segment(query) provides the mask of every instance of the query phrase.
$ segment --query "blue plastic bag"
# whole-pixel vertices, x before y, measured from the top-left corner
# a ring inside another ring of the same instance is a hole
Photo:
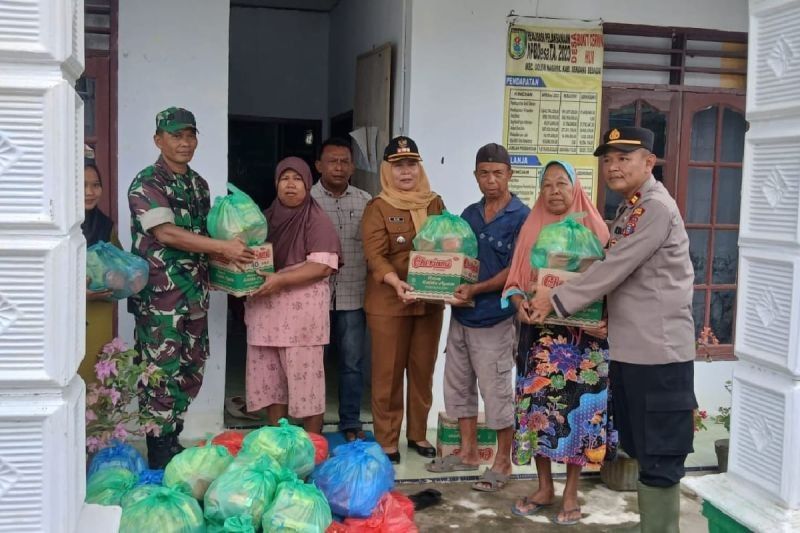
[[[240,454],[253,456],[268,455],[283,467],[292,470],[300,479],[304,478],[314,469],[316,452],[313,444],[307,433],[300,427],[291,425],[286,419],[279,419],[279,427],[266,426],[252,432],[245,437]]]
[[[123,299],[139,292],[146,286],[149,278],[149,265],[144,259],[136,255],[121,250],[113,245],[100,240],[86,251],[86,275],[89,280],[88,288],[93,291],[111,290],[113,299]]]
[[[383,495],[394,487],[394,470],[389,460],[379,445],[373,442],[354,441],[334,448],[332,457],[317,468],[312,474],[310,478],[325,496],[334,514],[346,517],[366,518],[370,516]]]
[[[95,454],[90,464],[87,477],[91,477],[94,473],[105,468],[114,467],[118,467],[126,469],[139,476],[143,471],[147,469],[147,465],[144,459],[138,451],[130,445],[125,443],[121,443],[114,441],[111,446],[102,449]]]
[[[162,469],[146,469],[140,473],[138,481],[138,486],[145,485],[162,485],[165,471]]]

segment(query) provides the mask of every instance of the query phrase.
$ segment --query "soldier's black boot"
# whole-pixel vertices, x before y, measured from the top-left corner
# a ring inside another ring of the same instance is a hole
[[[148,463],[150,469],[164,469],[165,467],[176,453],[172,452],[173,438],[170,433],[169,435],[156,436],[147,435],[146,439],[148,455]]]
[[[183,420],[176,420],[175,425],[175,432],[171,436],[171,446],[170,446],[173,456],[178,454],[185,449],[179,442],[179,436],[183,429],[184,425]]]

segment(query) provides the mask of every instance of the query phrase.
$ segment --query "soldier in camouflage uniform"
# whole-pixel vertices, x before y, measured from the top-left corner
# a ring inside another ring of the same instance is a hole
[[[139,408],[156,419],[156,427],[149,427],[147,435],[148,458],[151,468],[163,468],[170,459],[182,449],[178,443],[178,436],[183,426],[183,415],[201,387],[204,365],[209,353],[207,318],[208,302],[208,254],[217,254],[238,262],[253,260],[253,253],[238,239],[227,241],[207,237],[206,220],[210,207],[210,195],[207,182],[188,166],[197,145],[197,132],[194,114],[184,109],[171,107],[157,114],[154,142],[162,153],[155,164],[144,169],[134,179],[128,192],[131,215],[132,252],[147,260],[150,267],[148,286],[129,300],[129,310],[134,315],[136,348],[142,359],[158,366],[166,375],[158,384],[140,384]]]

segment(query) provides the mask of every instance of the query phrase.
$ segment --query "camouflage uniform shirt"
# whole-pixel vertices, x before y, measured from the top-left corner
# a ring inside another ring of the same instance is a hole
[[[190,169],[184,174],[177,174],[170,170],[163,158],[159,157],[155,164],[144,169],[135,177],[128,191],[128,196],[131,218],[132,252],[146,259],[150,266],[148,286],[129,300],[129,310],[137,316],[152,313],[172,313],[192,315],[204,314],[208,308],[208,263],[205,254],[189,252],[161,245],[149,231],[162,223],[172,223],[180,228],[201,235],[207,235],[206,222],[210,207],[210,194],[207,182],[198,174]]]

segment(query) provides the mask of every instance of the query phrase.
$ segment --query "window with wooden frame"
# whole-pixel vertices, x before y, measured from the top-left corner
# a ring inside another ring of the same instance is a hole
[[[744,114],[747,34],[686,28],[668,28],[605,23],[605,63],[603,105],[603,129],[624,126],[646,127],[654,131],[657,162],[654,174],[675,198],[685,222],[690,241],[690,254],[695,272],[695,289],[693,309],[697,339],[707,327],[720,343],[702,349],[702,355],[718,359],[732,359],[734,333],[738,259],[738,239],[742,162],[746,124]],[[598,207],[608,220],[613,219],[620,197],[601,183],[598,189]]]

